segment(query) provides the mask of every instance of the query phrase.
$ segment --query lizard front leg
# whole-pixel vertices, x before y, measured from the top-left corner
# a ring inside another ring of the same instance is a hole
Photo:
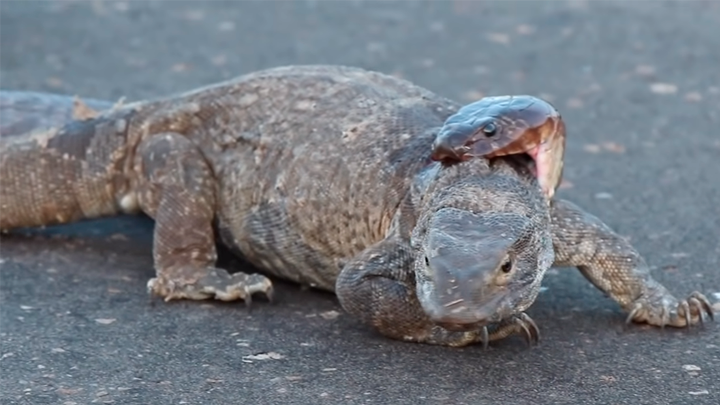
[[[707,298],[699,292],[693,292],[686,299],[678,300],[662,285],[651,277],[647,263],[632,246],[597,218],[585,212],[575,205],[567,201],[554,200],[551,207],[553,240],[556,266],[576,266],[587,279],[617,302],[628,313],[627,322],[642,322],[661,327],[667,326],[684,327],[703,322],[704,312],[713,319],[713,310]]]
[[[154,240],[154,264],[157,275],[148,282],[149,291],[167,300],[183,298],[197,300],[212,298],[227,301],[242,299],[249,304],[252,293],[263,292],[270,298],[273,284],[263,275],[241,273],[229,274],[226,270],[215,267],[216,251],[212,223],[216,210],[216,184],[213,174],[199,150],[185,137],[172,133],[153,135],[140,143],[134,172],[138,175],[138,201],[142,210],[155,219]]]
[[[410,246],[403,242],[394,238],[388,238],[368,248],[345,264],[336,282],[336,293],[343,308],[349,313],[377,329],[381,334],[394,339],[424,343],[459,347],[474,343],[481,342],[486,346],[488,342],[506,337],[517,332],[525,333],[528,340],[537,340],[537,328],[530,318],[523,314],[499,324],[468,331],[450,331],[432,322],[424,312],[417,298],[413,262],[414,258]]]

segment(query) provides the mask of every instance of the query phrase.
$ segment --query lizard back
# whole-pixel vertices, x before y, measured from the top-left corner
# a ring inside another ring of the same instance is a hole
[[[199,108],[200,114],[209,107],[192,137],[207,157],[217,178],[218,190],[217,222],[222,240],[256,265],[284,278],[330,290],[345,260],[385,237],[397,210],[419,170],[429,163],[430,148],[435,132],[456,109],[456,104],[400,79],[354,68],[309,66],[273,69],[245,76],[221,93],[209,88],[187,95]]]

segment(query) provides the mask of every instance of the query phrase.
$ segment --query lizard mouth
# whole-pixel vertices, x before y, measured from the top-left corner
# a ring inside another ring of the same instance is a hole
[[[490,325],[493,322],[485,322],[465,323],[443,322],[436,322],[437,325],[449,331],[456,332],[460,332],[475,331],[483,327]]]
[[[475,330],[498,322],[508,315],[507,295],[503,294],[494,294],[494,297],[482,304],[469,305],[469,300],[458,299],[458,300],[434,307],[430,314],[431,319],[439,326],[450,331],[464,331]]]

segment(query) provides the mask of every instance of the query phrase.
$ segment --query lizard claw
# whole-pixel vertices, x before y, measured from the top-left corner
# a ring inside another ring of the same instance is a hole
[[[707,316],[710,320],[714,320],[714,313],[711,305],[708,299],[702,294],[696,291],[689,295],[687,299],[679,301],[667,293],[653,297],[643,297],[637,300],[626,318],[626,325],[632,322],[643,322],[663,328],[666,326],[681,327],[690,327],[695,324],[704,324],[704,316]]]
[[[537,325],[530,316],[523,312],[508,319],[503,321],[490,333],[488,333],[488,328],[484,327],[480,335],[480,339],[483,343],[483,347],[487,348],[489,341],[494,340],[501,339],[516,333],[522,333],[529,347],[535,345],[539,342],[540,334],[539,329]]]
[[[703,318],[703,314],[705,314],[709,317],[711,321],[714,321],[714,312],[711,304],[709,300],[702,294],[698,292],[693,292],[690,296],[687,301],[689,303],[690,309],[695,308],[700,315],[699,319],[701,324],[704,322]]]
[[[539,342],[540,334],[537,324],[524,312],[515,318],[515,323],[519,325],[522,329],[527,342],[529,346],[535,345]]]

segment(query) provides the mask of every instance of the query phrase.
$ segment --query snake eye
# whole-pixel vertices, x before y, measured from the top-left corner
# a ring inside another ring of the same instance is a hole
[[[500,268],[503,273],[509,273],[512,269],[512,261],[511,259],[507,259],[501,266]]]
[[[488,137],[492,137],[496,135],[497,130],[497,126],[492,122],[491,122],[487,124],[482,128],[483,133]]]

